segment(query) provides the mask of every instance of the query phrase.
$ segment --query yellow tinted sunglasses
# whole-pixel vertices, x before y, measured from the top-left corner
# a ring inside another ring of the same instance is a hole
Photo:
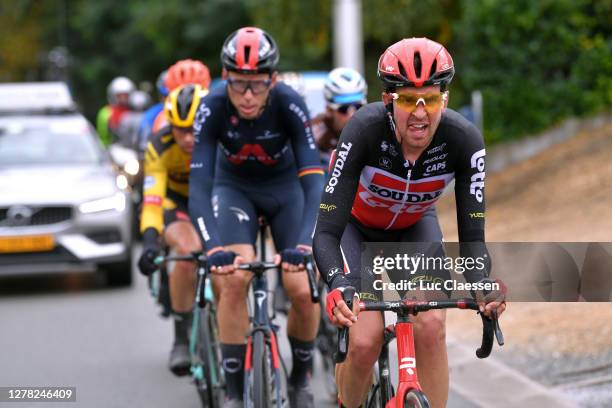
[[[417,108],[418,104],[422,102],[426,111],[429,113],[433,113],[441,108],[446,98],[446,93],[434,92],[428,93],[390,93],[399,108],[411,114]]]

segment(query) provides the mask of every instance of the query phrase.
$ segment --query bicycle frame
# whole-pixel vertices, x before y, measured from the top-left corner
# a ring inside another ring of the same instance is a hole
[[[253,338],[256,332],[260,331],[263,332],[267,342],[270,346],[272,365],[274,372],[274,390],[276,395],[277,407],[282,407],[282,398],[281,394],[282,386],[281,382],[282,366],[278,344],[276,336],[276,328],[272,323],[269,313],[268,294],[268,281],[265,272],[269,269],[277,268],[277,265],[265,262],[266,257],[265,238],[266,236],[267,224],[260,218],[259,236],[260,242],[260,247],[259,256],[262,261],[244,265],[249,267],[244,269],[250,270],[254,274],[251,284],[253,295],[253,313],[250,333],[247,339],[247,346],[245,358],[245,369],[244,398],[245,406],[249,406],[250,403],[248,393],[250,376],[252,376],[253,364]]]

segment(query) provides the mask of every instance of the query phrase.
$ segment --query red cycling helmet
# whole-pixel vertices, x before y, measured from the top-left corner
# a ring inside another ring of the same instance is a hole
[[[208,89],[211,81],[211,79],[208,67],[200,61],[188,59],[184,59],[177,62],[168,69],[164,82],[169,92],[171,92],[179,86],[189,84],[196,84],[201,86],[205,89]]]
[[[379,59],[377,73],[379,78],[383,83],[387,91],[400,87],[419,87],[439,84],[443,92],[454,76],[454,67],[452,57],[442,45],[426,38],[412,38],[399,41],[387,48]]]
[[[244,27],[234,32],[228,36],[223,45],[221,53],[221,61],[224,69],[245,74],[266,73],[271,73],[275,71],[279,58],[279,51],[275,41],[267,32],[255,27]]]

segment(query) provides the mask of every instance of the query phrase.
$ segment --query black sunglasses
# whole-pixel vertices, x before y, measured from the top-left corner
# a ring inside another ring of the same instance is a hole
[[[241,94],[245,94],[249,88],[253,94],[259,94],[267,90],[270,86],[272,82],[272,79],[262,80],[247,80],[228,78],[227,81],[230,88],[235,92]]]
[[[346,115],[351,109],[353,113],[354,112],[361,108],[364,105],[360,103],[353,103],[351,104],[329,104],[330,107],[340,113],[344,115]]]

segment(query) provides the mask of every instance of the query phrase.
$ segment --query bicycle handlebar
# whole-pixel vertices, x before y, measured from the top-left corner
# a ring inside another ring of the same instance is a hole
[[[320,298],[319,291],[316,281],[316,276],[314,270],[313,254],[304,255],[304,263],[308,278],[308,282],[311,296],[311,301],[314,303],[318,303]],[[236,269],[242,269],[250,271],[255,274],[261,274],[267,270],[280,268],[277,264],[270,262],[263,262],[257,261],[238,265]]]
[[[179,261],[186,261],[195,262],[199,266],[203,266],[207,264],[207,257],[203,252],[197,251],[187,255],[176,255],[166,256],[160,255],[154,259],[154,263],[158,266],[168,262]]]
[[[241,269],[253,272],[253,273],[258,274],[270,269],[276,269],[280,266],[272,262],[268,262],[254,261],[255,262],[246,263],[237,265],[236,269]]]
[[[419,312],[437,309],[446,309],[453,308],[473,310],[479,311],[478,303],[474,299],[466,298],[465,299],[433,301],[417,301],[407,300],[399,302],[359,302],[360,311],[389,311],[397,313],[408,313],[415,314]],[[490,318],[479,312],[483,325],[483,330],[481,346],[476,351],[476,356],[481,359],[489,356],[492,350],[494,336],[497,340],[498,345],[502,346],[504,343],[504,337],[498,322],[497,314],[494,310],[493,317]],[[338,351],[336,357],[336,362],[342,362],[346,358],[346,354],[348,350],[348,328],[344,327],[339,329]],[[354,290],[348,303],[345,295],[349,288],[346,288],[343,293],[343,298],[348,307],[352,310],[352,296],[354,296]],[[341,349],[341,341],[344,342]]]
[[[195,251],[188,255],[180,255],[164,256],[162,255],[155,258],[154,263],[159,266],[168,262],[177,261],[187,261],[196,263],[197,267],[199,268],[198,273],[197,289],[195,301],[200,308],[204,307],[206,303],[206,278],[209,273],[208,259],[204,253],[199,251]]]
[[[158,266],[171,261],[186,261],[195,262],[200,268],[204,268],[208,274],[208,259],[204,253],[197,251],[187,255],[161,256],[155,258],[154,263]],[[316,277],[314,269],[314,263],[312,254],[304,255],[304,264],[306,269],[311,297],[312,303],[318,303],[320,298],[319,289],[316,282]],[[255,274],[261,274],[270,269],[276,269],[280,266],[272,262],[267,262],[255,261],[238,265],[237,269],[249,270]]]

